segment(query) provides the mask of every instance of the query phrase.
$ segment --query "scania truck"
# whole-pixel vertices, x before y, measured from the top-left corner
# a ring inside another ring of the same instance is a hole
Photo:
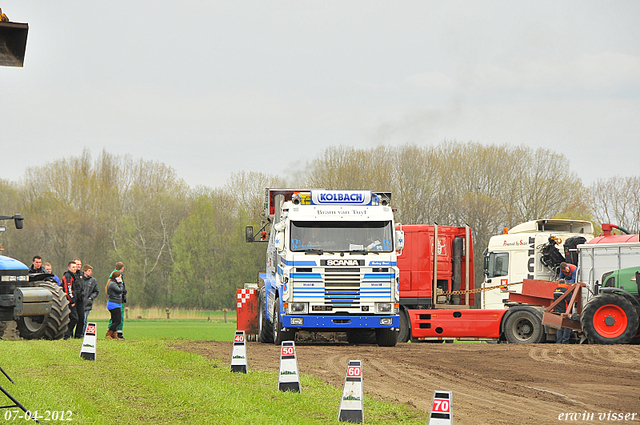
[[[255,235],[251,225],[246,230],[247,243],[266,238],[266,229],[270,227],[266,259],[266,271],[259,274],[258,338],[260,342],[273,342],[279,345],[282,341],[294,339],[297,331],[326,332],[346,332],[349,342],[369,342],[373,337],[379,346],[395,346],[399,324],[399,275],[397,265],[397,252],[403,249],[404,238],[402,230],[396,230],[389,193],[375,193],[370,191],[328,190],[266,189],[265,220],[261,229]]]

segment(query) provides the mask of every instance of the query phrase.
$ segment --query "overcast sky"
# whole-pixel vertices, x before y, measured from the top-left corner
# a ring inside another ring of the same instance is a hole
[[[95,158],[102,150],[162,162],[174,168],[189,185],[222,186],[234,171],[260,171],[286,176],[288,170],[299,170],[326,147],[342,145],[364,148],[380,145],[437,145],[445,139],[548,148],[569,157],[571,167],[588,184],[601,177],[640,176],[640,1],[546,1],[275,1],[41,1],[3,0],[0,6],[11,20],[30,23],[24,68],[0,67],[0,179],[19,180],[27,166],[36,166],[89,149]]]

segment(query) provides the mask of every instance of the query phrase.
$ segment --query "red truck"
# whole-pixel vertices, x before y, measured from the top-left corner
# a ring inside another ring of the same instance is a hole
[[[553,293],[557,285],[553,282],[534,280],[524,280],[522,292],[509,294],[509,308],[485,310],[476,307],[476,299],[480,299],[479,290],[475,289],[471,228],[433,225],[404,225],[397,228],[404,231],[405,239],[404,250],[397,260],[400,276],[399,282],[400,328],[398,335],[398,342],[451,339],[488,340],[506,340],[512,343],[542,343],[546,338],[542,320],[544,309],[553,302]]]

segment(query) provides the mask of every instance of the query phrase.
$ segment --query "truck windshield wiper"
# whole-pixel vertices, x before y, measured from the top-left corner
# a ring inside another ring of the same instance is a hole
[[[321,249],[307,249],[309,250],[305,250],[305,255],[321,255],[325,252]]]

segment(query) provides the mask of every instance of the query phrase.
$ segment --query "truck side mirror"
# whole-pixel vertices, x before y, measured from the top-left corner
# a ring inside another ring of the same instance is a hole
[[[23,227],[23,222],[24,218],[20,215],[22,214],[15,214],[14,216],[14,220],[16,229],[22,229]]]
[[[247,226],[245,230],[245,234],[246,242],[249,243],[253,242],[253,226]]]
[[[402,251],[404,248],[405,237],[404,232],[403,230],[397,230],[395,231],[396,241],[396,251]]]

